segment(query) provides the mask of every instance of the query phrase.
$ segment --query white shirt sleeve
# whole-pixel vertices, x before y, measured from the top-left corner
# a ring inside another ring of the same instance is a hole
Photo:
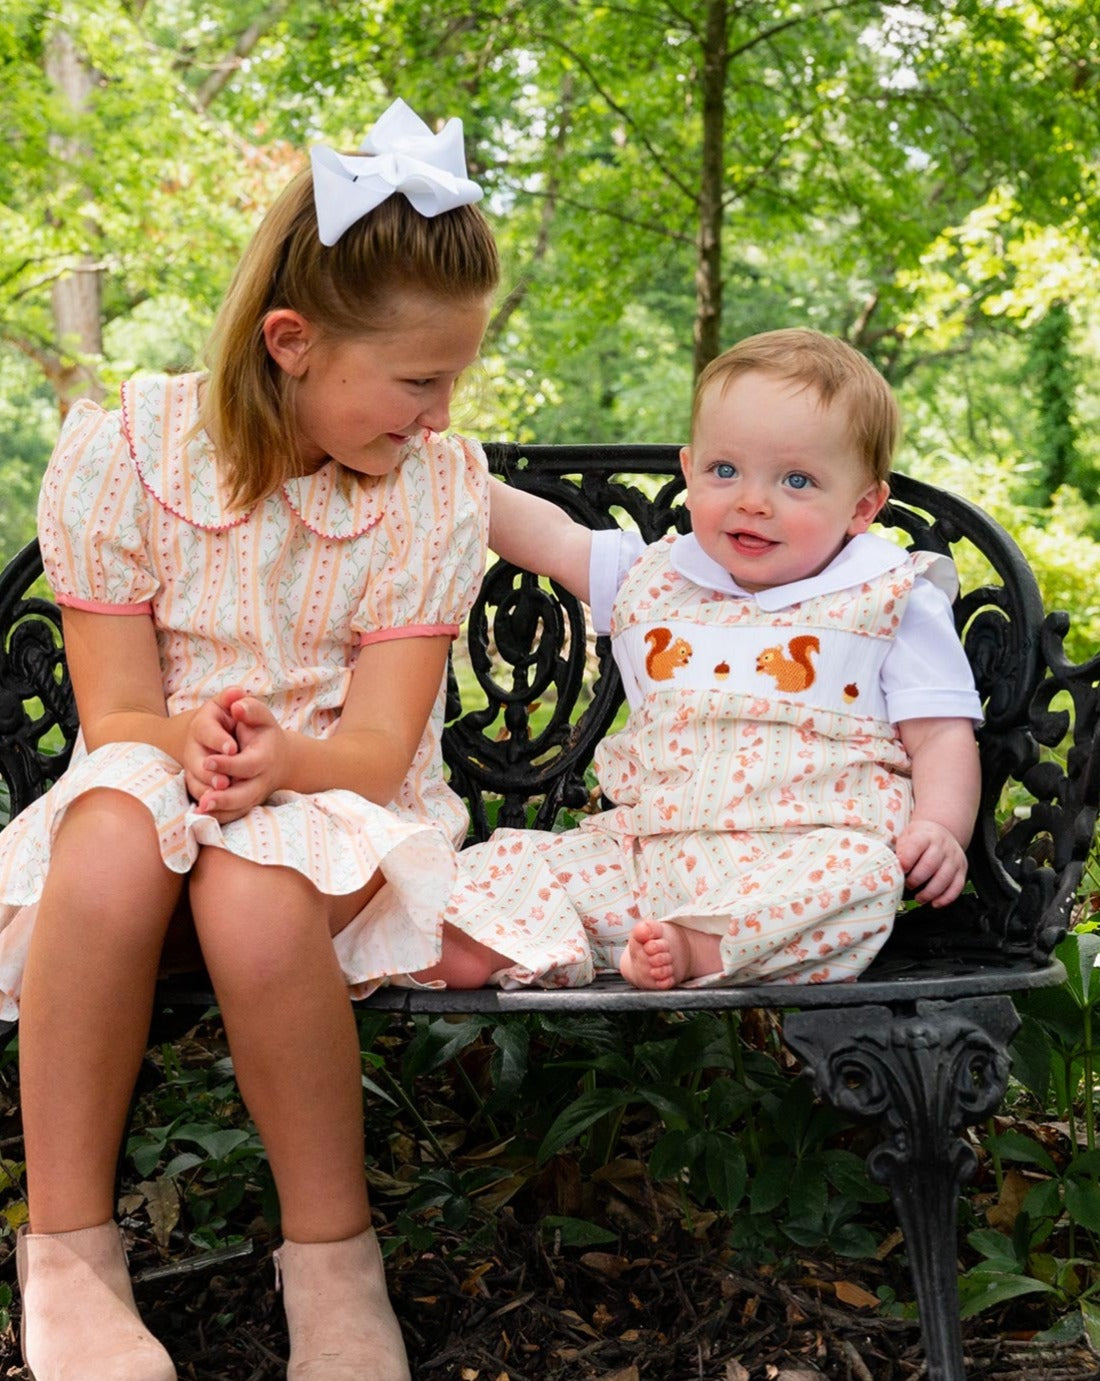
[[[889,720],[894,724],[913,719],[949,717],[968,718],[978,726],[984,718],[969,663],[955,629],[948,595],[929,582],[918,578],[910,595],[895,641],[882,666],[881,679]]]
[[[590,553],[589,588],[589,603],[593,627],[598,636],[610,633],[612,608],[618,590],[630,568],[646,548],[640,534],[635,531],[612,528],[593,530]]]

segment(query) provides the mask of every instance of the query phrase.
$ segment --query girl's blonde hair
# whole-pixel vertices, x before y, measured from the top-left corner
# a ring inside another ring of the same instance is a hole
[[[750,372],[762,372],[814,390],[826,406],[838,400],[846,407],[852,440],[875,482],[886,481],[901,432],[900,414],[894,394],[884,377],[861,353],[842,340],[807,328],[791,328],[765,332],[746,338],[710,362],[700,374],[694,392],[691,423],[694,436],[702,400],[713,384],[724,388],[732,380]]]
[[[203,394],[201,424],[213,439],[233,506],[252,506],[302,469],[295,422],[295,381],[270,358],[262,331],[267,312],[286,308],[302,313],[326,340],[339,340],[369,335],[395,294],[408,291],[458,303],[485,298],[498,285],[499,265],[493,234],[478,207],[469,204],[428,219],[397,193],[352,225],[334,246],[326,247],[319,240],[311,174],[307,169],[290,183],[265,217],[240,262],[214,324],[209,349],[210,370]]]

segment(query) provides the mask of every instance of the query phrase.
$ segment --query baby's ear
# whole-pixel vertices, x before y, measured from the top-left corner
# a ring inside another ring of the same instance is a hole
[[[316,334],[310,322],[298,312],[286,308],[269,311],[265,316],[262,325],[265,344],[271,357],[287,374],[297,378],[304,374],[310,349]]]
[[[889,486],[884,480],[870,486],[858,499],[847,532],[850,537],[867,531],[878,515],[889,498]]]

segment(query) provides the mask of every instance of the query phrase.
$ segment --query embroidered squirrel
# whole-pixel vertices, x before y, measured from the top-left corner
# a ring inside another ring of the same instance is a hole
[[[652,680],[671,680],[677,668],[687,665],[691,658],[693,650],[690,644],[681,638],[673,639],[670,629],[659,627],[646,631],[645,640],[650,649],[646,654],[646,670]]]
[[[789,656],[785,656],[781,645],[767,648],[760,653],[756,662],[756,671],[774,677],[779,691],[794,692],[806,690],[813,684],[816,674],[809,655],[820,653],[819,639],[813,635],[800,635],[792,638],[787,645]]]

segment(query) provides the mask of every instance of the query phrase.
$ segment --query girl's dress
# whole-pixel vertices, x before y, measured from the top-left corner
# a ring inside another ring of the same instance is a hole
[[[200,375],[134,380],[123,388],[121,412],[79,402],[67,420],[41,490],[39,528],[44,564],[58,602],[79,609],[153,617],[169,714],[192,710],[235,683],[265,702],[285,728],[324,738],[336,728],[360,647],[382,639],[456,633],[482,579],[486,542],[487,470],[480,446],[428,432],[410,443],[400,467],[385,478],[362,480],[331,462],[242,513],[225,504],[209,439],[197,428]],[[443,780],[440,745],[445,689],[443,685],[404,784],[388,809],[345,789],[305,795],[284,790],[224,827],[193,809],[178,763],[149,745],[109,744],[88,755],[79,742],[65,775],[0,834],[0,1019],[15,1019],[26,952],[56,830],[70,802],[91,788],[112,787],[143,801],[155,821],[166,866],[186,874],[202,847],[223,848],[254,862],[293,868],[329,895],[359,890],[380,867],[389,883],[333,942],[352,995],[362,995],[387,976],[423,969],[439,958],[442,913],[455,878],[455,847],[466,834],[466,811]]]
[[[630,708],[628,724],[596,750],[600,787],[615,806],[561,834],[505,830],[459,857],[460,879],[447,918],[516,961],[499,976],[502,983],[574,983],[592,972],[558,969],[541,942],[573,927],[587,936],[595,969],[616,968],[631,929],[641,919],[668,921],[721,936],[722,973],[697,982],[826,982],[853,978],[871,962],[890,932],[905,880],[893,850],[911,812],[910,764],[896,727],[901,720],[942,716],[981,719],[980,703],[951,619],[949,595],[957,588],[953,565],[944,557],[908,553],[879,537],[854,538],[823,573],[799,583],[749,594],[702,551],[693,535],[665,538],[641,552],[636,537],[594,533],[591,588],[594,626],[609,632]]]

